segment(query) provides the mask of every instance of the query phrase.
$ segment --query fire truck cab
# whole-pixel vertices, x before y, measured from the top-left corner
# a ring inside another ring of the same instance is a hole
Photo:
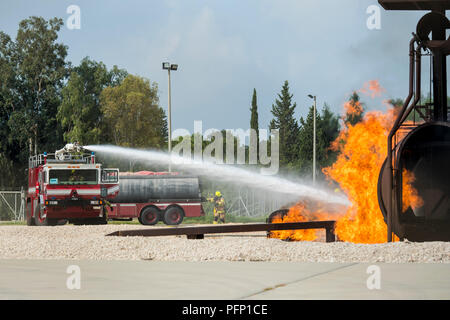
[[[109,200],[115,197],[119,191],[119,169],[103,169],[101,163],[96,163],[94,153],[85,153],[82,147],[76,143],[67,145],[62,149],[52,154],[45,153],[29,157],[27,207],[26,214],[27,225],[36,225],[40,226],[55,225],[65,220],[75,224],[107,224],[106,208],[109,204]]]

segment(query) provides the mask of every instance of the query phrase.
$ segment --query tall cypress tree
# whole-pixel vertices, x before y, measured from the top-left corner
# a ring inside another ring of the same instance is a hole
[[[257,101],[257,97],[256,90],[254,87],[253,93],[251,106],[250,111],[251,111],[250,128],[255,130],[256,132],[256,142],[250,141],[251,145],[252,143],[256,143],[256,150],[257,158],[258,160],[259,146],[259,129],[258,118]]]
[[[281,93],[278,94],[278,98],[272,106],[271,112],[274,117],[270,123],[270,129],[279,129],[279,162],[282,167],[296,164],[298,156],[298,145],[299,127],[294,115],[296,104],[291,101],[293,96],[289,91],[289,84],[286,79],[282,88]]]

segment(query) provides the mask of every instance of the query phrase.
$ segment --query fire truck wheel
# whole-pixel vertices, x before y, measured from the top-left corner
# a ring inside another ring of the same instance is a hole
[[[34,219],[35,225],[40,226],[46,226],[47,224],[47,220],[46,218],[42,218],[41,215],[43,214],[43,210],[40,209],[40,205],[39,203],[35,206],[34,211]]]
[[[31,203],[29,202],[27,202],[27,209],[26,222],[27,226],[34,226],[35,224],[34,218],[32,216],[31,207]]]
[[[58,221],[58,219],[53,219],[45,217],[45,218],[42,217],[43,211],[43,209],[39,209],[40,205],[38,205],[35,209],[34,219],[35,225],[40,226],[53,226],[57,225]]]
[[[167,208],[164,213],[164,223],[168,225],[179,225],[183,221],[184,215],[183,211],[181,208],[174,206]]]
[[[160,214],[159,209],[151,206],[152,207],[147,207],[142,210],[140,215],[140,219],[139,221],[144,225],[154,225],[158,223]]]

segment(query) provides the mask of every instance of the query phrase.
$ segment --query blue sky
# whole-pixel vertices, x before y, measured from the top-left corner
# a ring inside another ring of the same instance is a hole
[[[352,91],[361,88],[366,81],[377,79],[386,90],[380,99],[373,100],[366,96],[362,97],[369,109],[385,109],[381,99],[403,98],[407,95],[408,43],[418,20],[426,12],[388,12],[381,8],[381,30],[369,30],[365,24],[369,16],[365,11],[369,5],[377,4],[376,0],[220,0],[171,0],[149,1],[140,0],[119,1],[115,0],[79,1],[73,0],[33,1],[16,0],[0,2],[0,29],[15,38],[19,21],[33,15],[49,18],[57,16],[67,20],[66,8],[73,3],[81,8],[81,30],[61,29],[59,40],[69,47],[68,60],[77,65],[83,57],[88,56],[111,67],[117,65],[131,73],[145,77],[158,83],[161,106],[167,109],[167,73],[161,69],[161,62],[168,61],[179,64],[179,70],[172,74],[172,129],[185,128],[192,132],[194,120],[203,120],[203,128],[233,129],[249,127],[251,99],[253,88],[257,89],[260,128],[266,128],[272,116],[270,109],[284,81],[288,79],[297,107],[296,118],[305,115],[311,103],[308,93],[317,95],[320,109],[326,101],[334,112],[341,112],[343,103]],[[428,61],[423,61],[424,69],[428,68]]]

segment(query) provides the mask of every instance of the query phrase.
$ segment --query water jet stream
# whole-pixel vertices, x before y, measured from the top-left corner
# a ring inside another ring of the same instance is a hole
[[[172,159],[181,164],[173,164],[172,167],[181,167],[183,171],[213,178],[218,178],[223,181],[269,191],[280,194],[294,196],[300,198],[308,198],[319,201],[326,204],[332,204],[348,206],[350,202],[345,196],[339,195],[319,187],[314,187],[301,183],[297,183],[280,177],[264,175],[228,165],[223,164],[221,165],[208,161],[189,160],[189,163],[182,163],[187,160],[181,156],[175,154],[171,155],[160,151],[145,150],[106,145],[90,145],[83,148],[102,154],[117,157],[124,159],[128,159],[132,158],[139,161],[162,164],[168,164]]]

